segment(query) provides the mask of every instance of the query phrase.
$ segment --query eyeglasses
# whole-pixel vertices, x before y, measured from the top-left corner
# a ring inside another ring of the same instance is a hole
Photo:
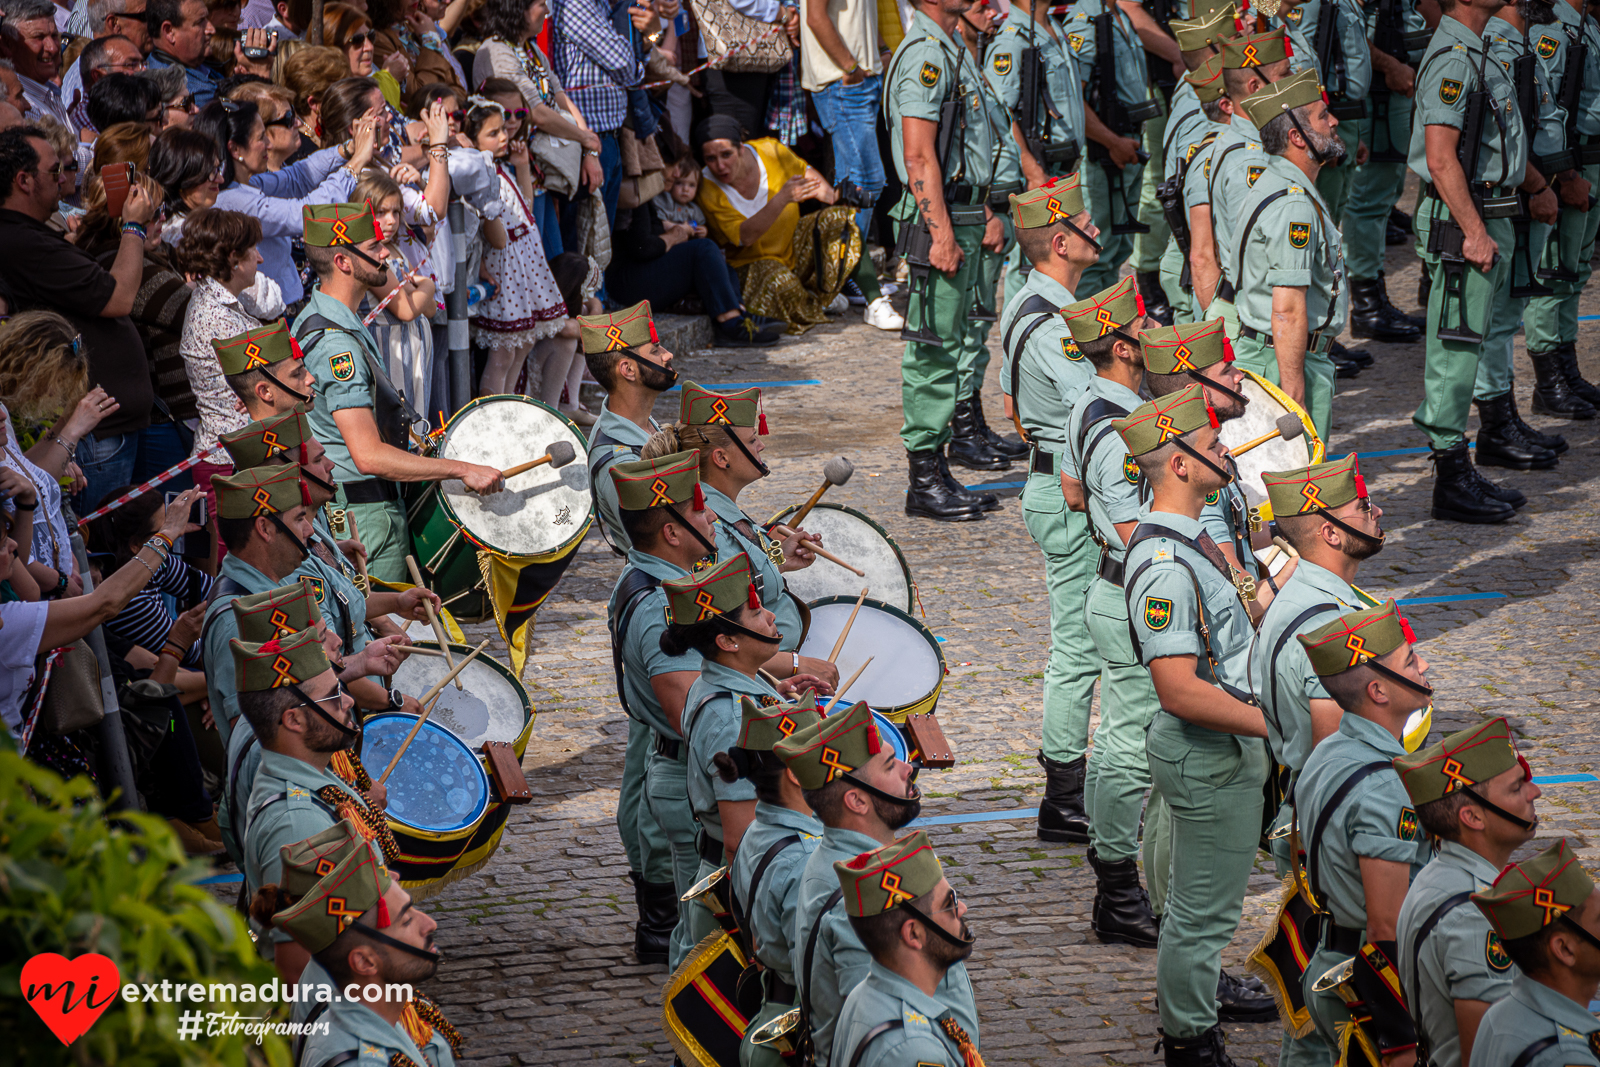
[[[38,168],[38,172],[42,174],[47,174],[51,177],[57,177],[62,173],[63,165],[59,161],[47,170],[43,168]]]
[[[145,62],[141,57],[114,63],[105,64],[97,69],[108,71],[141,72],[147,69]]]
[[[195,111],[196,97],[191,92],[180,101],[163,103],[162,107],[167,110],[177,109],[187,111]],[[220,101],[225,111],[239,111],[239,105],[232,101]]]
[[[346,43],[346,48],[360,48],[366,44],[375,40],[375,33],[370,30],[357,33],[351,36]]]
[[[466,117],[466,111],[458,109],[446,113],[446,117],[450,121],[460,124],[464,122]]]
[[[318,705],[330,702],[340,702],[350,695],[343,681],[337,681],[334,693],[324,698],[311,699],[307,699],[306,703]]]
[[[267,127],[280,127],[286,129],[293,129],[297,124],[297,118],[292,110],[288,110],[282,115],[277,118],[269,120],[263,120],[263,125]]]
[[[65,163],[57,163],[56,172],[63,173],[75,173],[79,171],[81,165],[75,159]]]
[[[521,121],[527,121],[529,114],[529,109],[525,108],[519,108],[505,112],[508,118],[515,118]]]

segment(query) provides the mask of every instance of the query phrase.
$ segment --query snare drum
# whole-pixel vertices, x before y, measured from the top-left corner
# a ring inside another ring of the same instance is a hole
[[[1261,474],[1266,471],[1283,471],[1321,462],[1324,457],[1324,443],[1316,436],[1309,414],[1271,381],[1246,370],[1239,390],[1250,400],[1243,415],[1222,424],[1220,435],[1221,441],[1232,449],[1274,431],[1276,420],[1290,411],[1297,416],[1305,427],[1305,436],[1293,441],[1275,438],[1253,448],[1236,459],[1240,475],[1240,484],[1251,507],[1258,509],[1263,520],[1271,519],[1271,512]]]
[[[507,666],[483,654],[467,665],[458,677],[464,684],[460,691],[450,682],[440,693],[429,721],[447,728],[475,754],[481,754],[483,743],[490,741],[510,742],[519,760],[524,755],[536,713],[528,693]],[[419,697],[448,674],[449,668],[443,657],[417,655],[406,657],[393,676],[393,685],[402,692]],[[451,651],[457,662],[471,653],[470,646],[451,644]],[[413,641],[416,648],[439,649],[437,641]]]
[[[862,578],[830,561],[818,557],[806,569],[785,573],[785,583],[796,596],[808,602],[828,597],[848,595],[853,600],[865,583],[873,600],[892,605],[908,613],[914,611],[914,584],[906,559],[898,545],[885,529],[863,513],[838,504],[820,503],[808,515],[803,524],[807,531],[821,534],[823,548],[865,571],[866,577]],[[773,521],[785,522],[798,511],[798,506],[792,506],[776,514]]]
[[[869,598],[865,600],[836,663],[842,680],[850,677],[870,655],[874,659],[865,671],[841,696],[840,705],[863,701],[898,725],[909,714],[923,714],[935,709],[946,670],[942,650],[931,632],[915,618],[896,607]],[[811,603],[812,627],[799,651],[803,655],[824,658],[830,653],[854,606],[856,595],[828,597]]]
[[[478,561],[479,549],[526,562],[549,562],[573,551],[589,529],[591,513],[586,441],[576,425],[553,409],[528,397],[503,395],[480,398],[467,404],[449,420],[432,454],[507,470],[542,454],[553,441],[565,440],[576,450],[575,460],[558,469],[546,464],[513,477],[499,494],[479,495],[468,491],[458,478],[425,485],[407,504],[412,549],[430,585],[459,616],[487,615],[488,597],[480,592],[486,584]],[[455,601],[460,593],[477,593]]]

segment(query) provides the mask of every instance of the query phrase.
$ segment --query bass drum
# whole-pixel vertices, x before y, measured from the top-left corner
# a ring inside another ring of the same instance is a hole
[[[511,478],[502,492],[484,496],[469,492],[459,478],[421,484],[406,504],[412,548],[429,586],[458,616],[483,618],[490,610],[480,549],[526,563],[552,562],[577,548],[592,521],[586,439],[575,424],[555,410],[529,397],[502,395],[474,399],[452,417],[431,449],[431,455],[506,469],[543,455],[552,442],[567,441],[575,451],[575,460],[558,469],[546,464]]]
[[[473,753],[480,753],[485,741],[509,742],[519,759],[524,755],[536,712],[527,691],[511,672],[510,668],[485,654],[471,661],[458,676],[464,687],[458,690],[453,683],[447,684],[438,696],[430,721],[451,730]],[[392,685],[405,694],[421,697],[450,671],[442,656],[408,656],[394,673]],[[452,644],[449,649],[457,662],[471,653],[471,646]],[[413,641],[415,647],[436,650],[440,647],[436,641]]]
[[[848,678],[871,656],[871,664],[840,697],[840,706],[862,701],[894,723],[903,723],[907,715],[929,713],[936,707],[946,669],[942,650],[930,630],[911,615],[895,606],[866,598],[836,663],[842,680]],[[810,631],[799,650],[800,654],[821,658],[827,657],[855,606],[856,595],[823,598],[811,604],[812,618]]]
[[[915,586],[906,559],[899,546],[883,527],[861,512],[838,504],[820,503],[805,518],[806,531],[820,534],[825,549],[865,571],[866,577],[862,578],[832,562],[818,557],[808,568],[784,574],[786,585],[800,599],[810,602],[833,596],[849,596],[853,602],[863,584],[868,585],[873,600],[894,606],[907,613],[914,612]],[[772,522],[785,522],[800,509],[792,505],[775,515]]]
[[[1251,507],[1258,510],[1263,521],[1271,519],[1271,510],[1261,476],[1264,471],[1281,471],[1323,462],[1325,445],[1317,436],[1308,413],[1277,386],[1247,369],[1240,390],[1250,401],[1243,415],[1222,424],[1219,438],[1231,449],[1273,432],[1278,419],[1288,412],[1296,415],[1304,426],[1304,436],[1291,442],[1277,437],[1257,446],[1235,459],[1239,472],[1241,486]]]

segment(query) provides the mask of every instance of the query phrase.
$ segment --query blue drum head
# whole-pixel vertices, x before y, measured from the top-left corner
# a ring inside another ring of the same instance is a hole
[[[881,713],[875,711],[871,714],[878,728],[881,740],[893,750],[896,758],[902,761],[909,761],[909,747],[899,728],[889,719]]]
[[[471,828],[485,815],[490,793],[487,775],[476,755],[448,729],[426,721],[385,783],[388,791],[386,815],[392,820],[423,831],[444,833]],[[414,715],[390,712],[370,716],[365,720],[362,760],[375,776],[385,768],[417,720]]]

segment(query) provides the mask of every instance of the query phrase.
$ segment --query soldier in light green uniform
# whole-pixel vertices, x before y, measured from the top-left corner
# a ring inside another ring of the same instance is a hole
[[[1515,238],[1511,218],[1521,210],[1514,193],[1526,178],[1527,140],[1512,83],[1498,63],[1488,63],[1481,37],[1489,17],[1503,6],[1494,0],[1467,0],[1443,14],[1418,71],[1408,167],[1424,182],[1414,221],[1416,249],[1430,278],[1423,396],[1412,422],[1428,435],[1435,465],[1432,512],[1434,518],[1476,523],[1500,522],[1511,517],[1521,492],[1495,486],[1478,472],[1467,450],[1465,431],[1483,346],[1501,290],[1508,287]],[[1467,103],[1480,86],[1488,91],[1488,103],[1479,130],[1463,130]],[[1459,228],[1463,262],[1443,263],[1439,252],[1429,252]],[[1481,137],[1474,173],[1464,176],[1456,149]],[[1441,158],[1448,157],[1445,175],[1432,175],[1427,159],[1430,140]],[[1468,196],[1466,181],[1482,199]]]
[[[1136,216],[1143,230],[1135,235],[1131,260],[1139,289],[1150,314],[1160,326],[1173,324],[1173,310],[1168,302],[1160,277],[1160,261],[1172,235],[1156,191],[1166,178],[1164,151],[1167,125],[1175,113],[1174,98],[1184,79],[1172,72],[1175,63],[1187,72],[1173,22],[1180,22],[1185,14],[1199,21],[1217,16],[1219,8],[1229,8],[1231,4],[1205,0],[1188,5],[1160,0],[1140,0],[1137,10],[1127,9],[1144,47],[1154,98],[1165,100],[1162,113],[1144,123],[1141,135],[1146,161],[1142,174],[1139,200]]]
[[[1508,721],[1497,717],[1394,761],[1424,832],[1440,842],[1434,857],[1414,880],[1398,915],[1399,978],[1418,1027],[1418,1062],[1445,1067],[1467,1067],[1483,1011],[1510,992],[1515,972],[1511,961],[1483,913],[1469,903],[1470,894],[1488,891],[1515,851],[1533,838],[1537,819],[1534,802],[1541,794],[1525,761],[1518,758]]]
[[[927,993],[921,984],[925,974],[945,976],[970,956],[975,937],[965,920],[968,909],[944,875],[926,832],[919,830],[889,844],[833,864],[850,924],[873,959],[867,974],[847,998],[837,1021],[835,1061],[858,1067],[970,1067],[981,1062],[977,1022],[964,1026],[961,1011],[967,1007]]]
[[[320,278],[304,309],[295,319],[293,330],[317,385],[310,426],[333,460],[339,506],[346,509],[368,551],[368,574],[384,582],[409,582],[405,559],[410,547],[407,523],[395,481],[417,482],[459,478],[474,492],[497,492],[505,487],[497,469],[462,461],[418,456],[408,452],[409,406],[384,372],[386,363],[358,310],[367,295],[388,285],[387,246],[379,239],[370,204],[328,204],[304,206],[304,240],[308,260]]]
[[[1346,150],[1338,161],[1326,164],[1312,179],[1323,199],[1335,229],[1344,212],[1354,171],[1358,145],[1371,137],[1366,103],[1373,76],[1373,62],[1366,32],[1366,14],[1360,0],[1309,0],[1279,14],[1290,26],[1296,52],[1296,73],[1307,68],[1315,72],[1317,82],[1325,87],[1331,112],[1338,121],[1337,135]],[[1335,24],[1328,39],[1328,62],[1325,70],[1316,47],[1323,21],[1332,16]],[[1304,54],[1300,51],[1301,40],[1310,45]]]
[[[1524,329],[1537,380],[1533,403],[1535,412],[1582,417],[1585,407],[1600,407],[1600,389],[1583,379],[1576,360],[1577,303],[1591,273],[1592,247],[1600,227],[1600,212],[1569,206],[1569,198],[1576,198],[1584,185],[1564,177],[1559,186],[1563,203],[1555,236],[1546,243],[1539,280],[1554,291],[1550,296],[1534,296],[1524,311]],[[1600,24],[1583,16],[1581,7],[1568,0],[1556,0],[1552,8],[1558,23],[1540,28],[1534,50],[1566,118],[1566,148],[1574,154],[1568,165],[1576,168],[1591,195],[1600,183],[1600,121]],[[1570,59],[1579,43],[1587,49],[1581,69]]]
[[[868,974],[872,960],[849,923],[834,865],[894,841],[894,834],[920,814],[920,793],[911,777],[912,767],[896,758],[893,749],[883,739],[866,703],[856,703],[850,709],[796,730],[773,748],[802,786],[805,801],[825,825],[822,839],[805,863],[790,926],[791,968],[809,1016],[817,1067],[849,1067],[849,1052],[836,1046],[836,1021],[847,996]],[[950,1006],[959,1025],[976,1033],[977,1015],[971,982],[964,964],[957,963],[946,972],[935,996]]]
[[[1129,16],[1110,0],[1087,0],[1075,6],[1063,26],[1077,78],[1084,88],[1087,141],[1084,163],[1081,167],[1085,200],[1102,236],[1103,253],[1095,266],[1086,271],[1081,287],[1095,292],[1105,288],[1118,278],[1120,267],[1133,250],[1133,235],[1141,228],[1137,218],[1143,167],[1141,137],[1143,123],[1164,113],[1159,102],[1151,97],[1144,48]],[[1107,39],[1102,41],[1098,27],[1105,28]],[[1107,84],[1114,84],[1114,92],[1107,92]]]
[[[1166,800],[1172,822],[1172,871],[1157,957],[1157,979],[1164,1060],[1171,1067],[1217,1062],[1226,1055],[1216,1007],[1222,952],[1236,932],[1261,826],[1262,787],[1267,773],[1263,718],[1246,689],[1251,625],[1224,558],[1199,521],[1207,498],[1230,480],[1216,418],[1199,383],[1142,405],[1113,424],[1152,490],[1151,508],[1128,540],[1124,583],[1135,648],[1150,672],[1163,714],[1155,716],[1146,740],[1152,778]]]
[[[958,37],[959,13],[944,10],[933,0],[919,0],[915,17],[885,76],[884,114],[890,133],[893,159],[905,193],[892,213],[902,230],[926,223],[931,241],[927,276],[912,278],[902,363],[903,443],[908,453],[910,484],[905,506],[907,514],[947,521],[979,520],[993,501],[965,491],[950,474],[943,448],[951,437],[950,423],[956,414],[963,367],[976,367],[980,333],[971,316],[981,271],[980,243],[999,248],[1005,232],[987,205],[1001,130],[995,130],[980,69]],[[942,108],[948,101],[956,104],[946,159],[937,159]]]
[[[713,519],[700,488],[698,453],[685,452],[656,459],[620,463],[608,471],[617,493],[621,521],[633,547],[607,607],[620,702],[627,715],[650,729],[653,745],[644,769],[643,798],[651,817],[626,825],[619,805],[619,833],[638,833],[642,856],[670,854],[670,882],[656,882],[647,870],[635,886],[639,917],[634,952],[642,962],[666,962],[675,970],[688,947],[685,923],[689,905],[677,899],[692,886],[700,863],[695,844],[696,826],[687,795],[687,749],[680,730],[683,703],[702,666],[697,652],[668,656],[659,641],[669,622],[667,596],[660,583],[689,575],[701,559],[715,556]],[[634,784],[623,782],[624,796]]]
[[[1307,70],[1263,88],[1244,101],[1245,112],[1260,132],[1262,146],[1269,156],[1266,167],[1242,198],[1232,272],[1240,331],[1235,348],[1241,366],[1277,384],[1309,414],[1319,437],[1325,441],[1330,437],[1335,366],[1327,353],[1345,324],[1348,304],[1338,223],[1313,183],[1322,167],[1343,157],[1345,147],[1333,133],[1337,123],[1324,100],[1315,72]],[[1276,327],[1279,315],[1296,324],[1291,328]]]
[[[782,1067],[782,1057],[771,1048],[754,1046],[750,1036],[767,1023],[798,1006],[799,1000],[793,968],[792,918],[798,906],[801,875],[806,860],[819,843],[825,828],[805,801],[801,787],[772,749],[779,741],[821,720],[813,691],[806,691],[792,704],[766,706],[741,696],[739,735],[726,751],[738,778],[752,783],[756,799],[752,820],[733,859],[730,874],[735,895],[742,907],[757,958],[763,967],[761,1011],[752,1018],[740,1047],[740,1067]]]
[[[211,340],[226,383],[244,405],[250,419],[257,420],[285,412],[312,401],[314,381],[297,346],[290,341],[290,331],[286,320],[276,320],[266,325],[254,328],[232,338]]]
[[[1008,304],[1000,320],[1003,360],[1000,379],[1009,407],[1033,448],[1022,496],[1023,519],[1029,533],[1044,554],[1046,583],[1051,606],[1051,651],[1043,672],[1041,763],[1047,775],[1046,796],[1040,808],[1037,833],[1044,840],[1087,843],[1089,829],[1084,794],[1088,726],[1097,664],[1091,640],[1081,624],[1082,604],[1091,579],[1095,549],[1082,513],[1067,507],[1062,459],[1067,411],[1093,377],[1061,312],[1075,300],[1073,293],[1085,268],[1098,258],[1097,233],[1085,209],[1076,174],[1012,198],[1012,214],[1022,248],[1032,267],[1022,288]]]
[[[1472,901],[1489,919],[1506,952],[1518,969],[1508,995],[1489,1008],[1480,1023],[1471,1063],[1476,1067],[1600,1067],[1600,1022],[1589,1009],[1600,980],[1600,894],[1564,838],[1531,859],[1506,867],[1489,890],[1473,894]]]
[[[1351,1013],[1334,988],[1316,989],[1324,975],[1357,957],[1349,986],[1368,1002],[1371,1019],[1358,1025],[1363,1043],[1387,1058],[1415,1044],[1415,1029],[1403,999],[1382,976],[1397,964],[1396,924],[1407,887],[1428,860],[1429,847],[1392,760],[1405,754],[1402,736],[1409,713],[1427,706],[1432,693],[1425,680],[1427,664],[1414,650],[1415,638],[1392,600],[1380,607],[1349,613],[1297,637],[1325,689],[1344,712],[1338,731],[1313,749],[1296,783],[1295,806],[1307,885],[1327,918],[1302,980],[1304,1001],[1318,1033],[1332,1050],[1342,1049],[1341,1031],[1351,1023]]]

